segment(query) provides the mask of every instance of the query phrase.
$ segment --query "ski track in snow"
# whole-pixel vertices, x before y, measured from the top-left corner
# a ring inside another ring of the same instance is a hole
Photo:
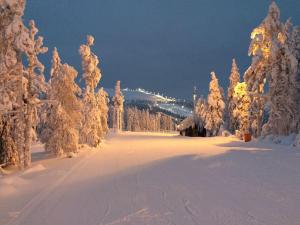
[[[35,162],[43,170],[38,170],[31,174],[26,173],[13,175],[26,180],[25,184],[29,184],[35,194],[26,201],[16,201],[24,198],[20,189],[16,194],[0,200],[0,202],[9,204],[14,201],[16,205],[7,208],[0,206],[0,215],[7,215],[6,225],[79,225],[83,224],[94,225],[273,225],[300,225],[300,171],[299,154],[292,148],[281,149],[283,146],[269,145],[254,142],[246,144],[231,138],[186,138],[165,134],[122,133],[109,138],[102,148],[78,157],[74,162],[67,159],[55,161],[44,166],[43,162]]]
[[[86,163],[87,163],[87,159],[83,158],[80,162],[74,165],[68,172],[55,182],[44,190],[38,194],[25,205],[18,213],[17,219],[11,221],[6,225],[17,225],[22,224],[22,220],[37,207],[44,201],[52,194],[50,193],[54,191],[61,185],[62,185],[65,180],[77,169],[81,167]],[[92,153],[90,156],[91,157]]]

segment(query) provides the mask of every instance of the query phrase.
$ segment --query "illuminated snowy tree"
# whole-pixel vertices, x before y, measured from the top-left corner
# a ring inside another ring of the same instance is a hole
[[[108,95],[103,88],[100,88],[96,95],[96,99],[98,106],[98,107],[100,111],[100,115],[102,131],[102,135],[100,136],[104,136],[108,131],[109,130],[108,125],[108,113],[109,109],[108,105],[109,101]]]
[[[27,103],[25,109],[25,135],[24,158],[24,166],[27,167],[31,164],[31,154],[30,149],[32,138],[32,130],[36,125],[36,116],[38,99],[38,95],[45,87],[45,83],[43,74],[44,70],[43,64],[39,61],[38,56],[40,54],[44,54],[49,50],[45,47],[43,47],[43,38],[39,36],[36,38],[38,31],[33,20],[29,22],[30,31],[29,29],[29,45],[26,50],[25,53],[28,59],[28,68],[26,72],[25,76],[27,80],[26,91],[27,96],[25,102]]]
[[[293,62],[296,63],[292,66],[298,71],[292,76],[292,81],[294,82],[291,87],[293,92],[291,97],[293,98],[294,106],[296,107],[295,111],[297,111],[295,116],[294,119],[293,126],[294,124],[294,128],[298,133],[300,130],[300,113],[299,115],[300,107],[300,42],[299,27],[296,27],[288,20],[285,27],[286,31],[287,39],[287,43],[292,54],[294,58],[295,57],[296,61]]]
[[[30,147],[36,120],[36,107],[38,103],[38,95],[45,86],[43,74],[44,66],[38,61],[38,55],[46,52],[47,50],[43,45],[43,37],[36,38],[37,30],[34,21],[29,21],[29,30],[23,23],[22,17],[25,7],[25,0],[0,1],[0,32],[1,32],[0,65],[1,80],[0,85],[0,92],[1,96],[6,96],[4,104],[0,103],[2,110],[2,114],[10,115],[9,120],[14,122],[10,125],[13,137],[12,139],[16,144],[18,155],[18,163],[21,168],[30,166],[31,161]],[[27,56],[28,68],[22,65],[22,57]]]
[[[80,142],[95,147],[99,145],[107,129],[102,127],[103,119],[107,117],[106,114],[103,118],[101,115],[101,110],[98,102],[105,102],[105,100],[102,101],[101,98],[97,98],[95,94],[95,90],[101,78],[101,72],[98,67],[99,61],[97,56],[91,51],[91,47],[94,43],[94,38],[91,36],[87,36],[87,43],[80,46],[79,52],[81,56],[82,60],[83,79],[85,82],[85,91],[83,99],[83,112],[82,110],[83,118],[81,123],[80,134]],[[99,97],[104,94],[99,93]],[[107,111],[104,108],[103,111]]]
[[[269,8],[269,11],[267,16],[261,24],[256,28],[255,28],[251,34],[251,38],[252,40],[249,49],[249,56],[252,56],[252,64],[246,72],[244,78],[247,84],[247,86],[251,95],[250,122],[250,126],[254,136],[260,136],[262,127],[265,103],[264,94],[266,81],[270,79],[271,73],[271,69],[274,62],[274,58],[272,54],[273,49],[276,48],[278,42],[284,38],[283,32],[283,25],[280,21],[280,12],[278,7],[275,2],[272,2]]]
[[[235,107],[232,113],[233,113],[234,118],[237,119],[238,125],[237,129],[238,129],[241,136],[242,138],[244,134],[250,133],[249,132],[250,125],[249,120],[249,116],[250,102],[251,102],[248,91],[247,86],[248,85],[245,82],[241,83],[237,83],[234,89],[234,91],[232,97],[233,97],[232,101],[234,101]]]
[[[58,156],[69,155],[78,151],[78,130],[81,119],[81,111],[80,113],[81,105],[76,96],[80,93],[80,89],[75,82],[78,73],[74,68],[66,64],[62,65],[56,48],[53,52],[50,86],[49,99],[52,106],[46,123],[48,128],[44,131],[48,134],[44,135],[46,150],[52,152]]]
[[[219,85],[218,80],[214,72],[212,72],[211,75],[211,81],[209,86],[208,105],[206,121],[206,125],[205,127],[210,135],[213,136],[219,135],[220,129],[224,122],[223,118],[224,118],[225,103],[224,102],[224,94],[223,90]]]
[[[270,94],[269,104],[270,102],[270,114],[268,122],[264,127],[264,135],[268,134],[277,135],[288,135],[292,133],[296,133],[298,131],[299,117],[298,118],[299,110],[299,92],[298,63],[297,56],[294,49],[295,48],[291,43],[292,24],[288,21],[285,25],[285,29],[281,31],[280,35],[271,50],[271,56],[274,62],[271,69],[270,79],[269,84]]]
[[[27,80],[24,77],[24,69],[22,63],[22,56],[27,48],[23,44],[23,39],[28,37],[28,30],[23,23],[22,18],[25,6],[25,1],[16,1],[1,1],[0,4],[0,83],[0,127],[1,135],[0,140],[1,144],[0,149],[1,159],[2,163],[17,164],[21,167],[24,165],[24,130],[25,126],[23,104],[24,106],[23,94]]]
[[[233,59],[231,73],[229,78],[230,84],[228,89],[227,108],[228,124],[228,128],[233,134],[238,128],[238,123],[237,119],[233,114],[234,109],[235,111],[236,106],[235,102],[233,99],[234,91],[236,86],[240,81],[240,75],[239,70],[236,63],[235,59]]]
[[[87,38],[87,42],[85,45],[81,45],[79,50],[80,56],[81,54],[82,62],[83,78],[85,82],[86,90],[86,94],[92,92],[90,93],[94,93],[97,86],[100,81],[101,77],[101,72],[99,68],[98,69],[99,60],[97,56],[91,51],[91,48],[94,44],[94,37],[88,34]]]
[[[117,81],[115,88],[115,94],[113,98],[113,103],[114,107],[113,112],[113,127],[115,132],[122,130],[123,126],[123,114],[124,110],[123,106],[124,102],[124,98],[121,91],[120,85],[120,81]]]

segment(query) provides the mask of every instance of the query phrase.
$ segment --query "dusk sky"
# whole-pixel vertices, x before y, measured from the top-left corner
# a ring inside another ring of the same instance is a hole
[[[181,98],[191,98],[193,86],[197,86],[200,94],[207,95],[211,70],[216,72],[222,86],[227,90],[228,77],[230,72],[232,57],[236,58],[242,75],[249,65],[251,60],[247,55],[251,32],[266,16],[271,0],[113,0],[28,0],[25,18],[35,20],[41,34],[45,40],[45,46],[49,47],[49,52],[41,58],[47,67],[46,73],[49,74],[49,68],[53,47],[57,47],[63,61],[75,67],[82,74],[80,58],[78,51],[80,44],[84,43],[88,33],[95,37],[94,51],[100,59],[100,65],[102,72],[101,86],[109,88],[114,86],[116,80],[121,80],[123,87],[136,88],[140,87],[148,90],[162,93],[166,95]],[[300,25],[300,0],[278,0],[276,2],[281,10],[283,22],[290,16],[294,25]]]

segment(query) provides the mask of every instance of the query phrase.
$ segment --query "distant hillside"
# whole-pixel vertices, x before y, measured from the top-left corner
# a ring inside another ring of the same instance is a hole
[[[176,99],[174,98],[166,97],[159,94],[152,93],[152,92],[141,89],[140,88],[136,89],[135,90],[126,88],[127,89],[123,89],[122,92],[124,96],[126,101],[147,101],[155,103],[159,103],[176,102]],[[114,94],[114,89],[106,89],[107,93],[108,91],[109,96],[113,96]]]
[[[168,113],[176,117],[183,118],[184,118],[192,114],[192,108],[191,108],[189,103],[185,101],[175,99],[175,98],[163,96],[163,95],[153,93],[140,88],[135,90],[126,88],[122,90],[122,92],[124,96],[126,104],[131,105],[137,105],[146,104],[150,107],[156,109],[157,111],[161,111],[165,113]],[[113,97],[114,93],[114,89],[106,89],[106,90],[110,97]]]

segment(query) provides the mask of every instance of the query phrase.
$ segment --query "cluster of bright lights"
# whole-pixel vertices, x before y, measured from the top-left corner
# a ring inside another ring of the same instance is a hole
[[[138,88],[134,90],[134,89],[133,89],[126,88],[122,90],[125,91],[136,91],[147,95],[151,95],[163,100],[163,101],[168,102],[176,102],[176,99],[174,98],[169,97],[158,94],[156,94],[154,93],[141,88]]]

